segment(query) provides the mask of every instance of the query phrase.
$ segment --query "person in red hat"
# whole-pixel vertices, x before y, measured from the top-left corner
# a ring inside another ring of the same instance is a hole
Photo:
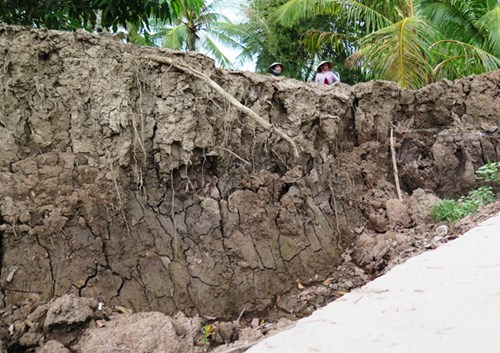
[[[327,61],[322,61],[318,66],[316,70],[317,72],[315,80],[315,82],[323,84],[330,85],[340,82],[340,79],[330,70],[332,70],[334,66],[333,62]]]

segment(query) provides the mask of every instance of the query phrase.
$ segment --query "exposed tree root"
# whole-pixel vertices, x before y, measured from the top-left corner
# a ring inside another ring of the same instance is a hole
[[[265,120],[253,111],[241,103],[206,75],[183,64],[166,57],[155,56],[151,56],[146,56],[146,58],[156,62],[170,65],[175,67],[180,70],[200,79],[207,83],[211,87],[214,89],[239,111],[247,115],[261,126],[270,131],[271,131],[289,143],[293,147],[294,155],[298,160],[299,154],[296,144],[289,136],[269,122]]]

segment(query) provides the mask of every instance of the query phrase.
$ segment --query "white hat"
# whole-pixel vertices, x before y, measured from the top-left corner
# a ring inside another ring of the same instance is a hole
[[[275,66],[279,65],[283,68],[281,69],[284,70],[284,65],[282,63],[278,62],[275,62],[271,64],[268,69],[268,71],[270,74],[272,70]]]
[[[321,69],[321,68],[325,63],[329,64],[329,66],[330,70],[334,68],[333,67],[336,65],[333,62],[329,61],[322,61],[317,67],[316,71],[319,72],[323,71]]]

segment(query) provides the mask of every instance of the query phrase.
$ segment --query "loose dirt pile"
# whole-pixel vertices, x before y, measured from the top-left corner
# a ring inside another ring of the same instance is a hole
[[[127,316],[127,312],[158,311],[171,316],[179,313],[200,319],[176,319],[157,313],[134,313],[138,332],[173,328],[179,348],[200,340],[191,332],[199,332],[202,342],[222,343],[236,340],[241,323],[262,334],[268,320],[299,318],[377,275],[396,262],[439,243],[429,212],[439,196],[458,196],[479,185],[473,172],[489,160],[500,160],[500,71],[453,82],[443,81],[416,91],[402,90],[387,81],[331,87],[215,68],[212,61],[201,55],[120,44],[83,32],[69,33],[0,26],[0,199],[2,331],[0,335],[11,352],[32,350],[53,338],[74,352],[83,352],[90,347],[107,347],[89,325],[112,332],[119,325],[132,326],[128,318],[106,321],[109,316]],[[301,154],[296,158],[289,143],[249,119],[203,81],[176,68],[147,58],[153,55],[167,57],[203,72],[239,101],[292,138]],[[48,322],[50,309],[59,297],[87,308],[65,311],[86,313],[79,320]],[[391,127],[394,131],[403,201],[397,199],[389,142]],[[228,328],[201,335],[200,326],[223,319]],[[134,350],[162,351],[145,343]],[[56,352],[55,343],[45,350]]]

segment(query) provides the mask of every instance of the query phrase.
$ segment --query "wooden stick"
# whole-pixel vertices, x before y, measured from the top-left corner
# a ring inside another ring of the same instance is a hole
[[[396,159],[396,154],[394,145],[393,128],[391,128],[390,135],[390,144],[391,150],[392,160],[396,189],[398,197],[399,200],[402,201],[402,197],[401,192],[399,181],[399,177]]]
[[[239,102],[238,100],[228,93],[214,81],[204,74],[184,64],[175,61],[166,57],[148,55],[146,58],[156,62],[171,65],[182,71],[200,79],[205,82],[215,90],[239,111],[244,113],[247,115],[261,126],[268,130],[273,132],[291,145],[294,151],[294,155],[298,160],[299,156],[299,153],[296,145],[290,137],[272,124],[265,120],[253,111]]]
[[[246,309],[244,306],[238,317],[236,321],[236,324],[238,324],[238,326],[243,315],[246,310]]]

